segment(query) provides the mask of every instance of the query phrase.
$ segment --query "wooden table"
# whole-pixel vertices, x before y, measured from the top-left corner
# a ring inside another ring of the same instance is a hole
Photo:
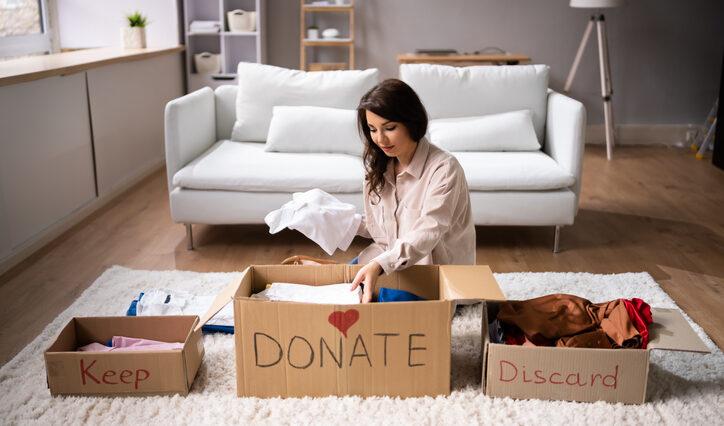
[[[530,57],[519,54],[465,54],[437,55],[406,53],[397,55],[397,59],[400,64],[419,63],[442,64],[460,66],[490,64],[501,65],[515,65],[523,63],[528,63],[531,61]]]

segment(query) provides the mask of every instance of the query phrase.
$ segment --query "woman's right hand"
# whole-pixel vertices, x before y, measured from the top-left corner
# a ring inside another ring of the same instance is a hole
[[[383,270],[379,263],[375,261],[371,261],[360,269],[356,275],[349,290],[352,291],[356,290],[360,284],[364,284],[363,288],[362,303],[368,303],[372,301],[372,295],[373,295],[377,279]]]

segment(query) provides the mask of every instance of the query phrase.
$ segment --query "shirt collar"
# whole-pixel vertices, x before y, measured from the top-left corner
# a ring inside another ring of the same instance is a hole
[[[410,163],[406,170],[407,174],[408,173],[417,179],[421,177],[423,170],[425,164],[428,156],[429,148],[429,144],[424,136],[418,143],[416,150]]]
[[[429,143],[426,138],[423,137],[417,144],[416,150],[410,163],[406,170],[402,173],[408,173],[416,179],[420,178],[422,174],[424,166],[426,162],[429,151]],[[387,168],[383,175],[388,182],[394,185],[396,180],[394,173],[394,161],[391,157],[387,164]]]

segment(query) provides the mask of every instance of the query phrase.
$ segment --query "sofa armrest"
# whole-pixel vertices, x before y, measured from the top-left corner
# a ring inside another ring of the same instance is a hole
[[[578,101],[559,93],[548,90],[546,129],[544,151],[557,162],[559,166],[575,178],[575,183],[572,189],[578,199],[580,193],[583,155],[585,142],[586,112],[584,105]]]
[[[165,146],[166,164],[169,194],[173,188],[173,177],[178,171],[209,148],[216,141],[215,92],[207,86],[194,92],[168,102],[165,109]]]

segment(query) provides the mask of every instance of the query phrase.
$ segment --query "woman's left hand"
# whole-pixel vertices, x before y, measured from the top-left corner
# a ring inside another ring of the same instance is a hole
[[[375,261],[371,261],[360,269],[353,280],[350,291],[354,291],[360,284],[364,283],[362,299],[362,303],[368,303],[372,301],[372,295],[373,295],[377,279],[383,270],[379,263]]]

